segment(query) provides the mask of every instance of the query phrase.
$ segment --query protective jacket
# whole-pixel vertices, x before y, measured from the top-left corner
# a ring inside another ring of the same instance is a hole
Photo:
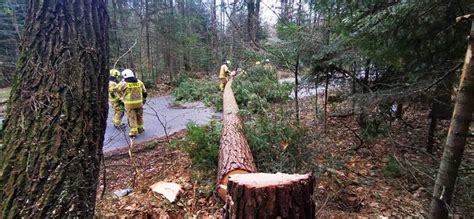
[[[131,78],[126,78],[121,82],[118,85],[118,90],[121,95],[121,100],[122,100],[124,104],[126,109],[131,109],[142,108],[147,96],[147,92],[145,86],[142,81],[134,77],[129,77]]]
[[[226,77],[229,73],[228,66],[226,64],[222,64],[220,68],[219,79],[225,79]]]
[[[111,76],[109,79],[108,93],[108,97],[109,101],[113,103],[118,102],[120,102],[120,98],[118,94],[117,95],[118,82],[117,78]]]

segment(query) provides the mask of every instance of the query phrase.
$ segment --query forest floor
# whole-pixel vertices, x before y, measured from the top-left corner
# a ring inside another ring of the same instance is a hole
[[[426,143],[426,136],[428,124],[427,109],[411,107],[407,107],[404,112],[403,120],[398,119],[391,122],[389,134],[380,134],[376,136],[359,136],[356,116],[340,116],[328,117],[326,134],[320,118],[315,119],[314,109],[301,112],[301,120],[307,131],[305,149],[314,156],[312,160],[304,160],[305,165],[316,175],[315,200],[318,217],[379,216],[426,216],[435,175],[439,164],[441,150],[437,150],[433,155],[426,154],[423,147]],[[191,161],[188,155],[170,144],[164,138],[137,145],[133,154],[140,174],[133,180],[134,171],[126,148],[105,155],[106,177],[106,194],[100,199],[103,189],[103,177],[101,173],[98,195],[97,215],[108,216],[144,217],[146,216],[180,218],[195,217],[199,218],[220,217],[223,204],[214,193],[216,174],[212,172],[206,173],[196,172],[191,169]],[[461,176],[453,200],[455,207],[453,212],[470,217],[474,216],[469,212],[474,212],[473,193],[474,175],[465,171],[472,171],[473,153],[467,153],[461,172]],[[170,203],[160,195],[152,192],[149,186],[160,181],[174,182],[183,186],[184,190],[175,203]],[[448,121],[442,121],[438,126],[435,145],[442,145],[449,125]],[[122,197],[114,197],[111,192],[132,186],[134,180],[135,184],[132,194]],[[301,109],[312,109],[313,98],[307,98],[301,101]],[[184,130],[171,136],[171,139],[180,139],[186,134]],[[338,104],[332,104],[329,108],[329,115],[338,114],[332,111]],[[467,149],[472,152],[474,146],[470,143]]]

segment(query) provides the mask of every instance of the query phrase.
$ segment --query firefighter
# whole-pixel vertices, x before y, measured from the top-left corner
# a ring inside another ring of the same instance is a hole
[[[266,70],[268,70],[272,69],[272,67],[271,63],[269,59],[267,59],[265,60],[263,65]]]
[[[225,86],[227,81],[227,76],[229,76],[230,72],[228,66],[230,65],[230,61],[224,59],[223,62],[223,63],[220,68],[219,78],[220,82],[220,83],[219,87],[220,91],[224,91]]]
[[[113,115],[112,122],[115,128],[120,129],[124,128],[126,126],[122,123],[122,119],[124,115],[124,110],[125,110],[123,102],[121,101],[118,93],[117,92],[117,88],[119,81],[120,73],[119,71],[115,69],[111,69],[110,72],[108,91],[108,97],[110,104],[112,107],[114,111]]]
[[[130,127],[129,137],[133,138],[144,131],[143,104],[144,105],[146,101],[147,95],[146,89],[142,81],[136,78],[132,70],[128,69],[122,70],[122,77],[125,79],[120,82],[118,86],[118,90],[121,95],[121,98],[125,106],[128,118],[128,122]]]

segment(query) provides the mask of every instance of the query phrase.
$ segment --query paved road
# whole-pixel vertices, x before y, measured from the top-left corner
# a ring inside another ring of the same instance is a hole
[[[181,108],[170,107],[170,103],[175,99],[171,96],[162,96],[160,97],[155,97],[148,100],[144,108],[145,132],[142,134],[138,135],[135,141],[137,143],[165,136],[165,131],[163,126],[159,121],[153,109],[157,112],[160,119],[166,128],[167,134],[171,134],[186,128],[186,124],[192,121],[201,125],[206,124],[211,120],[213,116],[220,116],[211,109],[206,107],[201,103],[186,104],[185,108],[181,107]],[[128,146],[128,126],[125,133],[114,128],[111,121],[112,114],[112,110],[109,106],[109,113],[107,123],[107,127],[104,139],[104,152]],[[126,115],[123,119],[123,123],[127,124]]]
[[[185,104],[184,108],[170,107],[170,103],[175,99],[171,96],[162,96],[150,98],[144,108],[145,132],[137,136],[135,140],[136,143],[147,141],[155,138],[164,137],[165,135],[164,127],[160,123],[157,118],[153,109],[155,110],[166,128],[168,134],[172,134],[178,131],[186,128],[186,124],[192,121],[198,124],[207,124],[212,118],[214,116],[220,117],[221,115],[206,107],[201,103],[197,102],[195,103]],[[109,112],[107,122],[107,127],[104,139],[104,152],[128,146],[128,126],[125,131],[125,133],[114,128],[111,121],[112,114],[112,110],[109,106]],[[127,124],[126,114],[123,119],[123,123]],[[0,116],[0,127],[3,120],[3,116]]]
[[[314,96],[315,96],[317,92],[319,95],[324,94],[325,90],[325,88],[324,84],[318,86],[317,90],[316,91],[314,84],[310,83],[299,78],[299,82],[298,97],[301,98],[305,97]],[[328,87],[328,91],[333,91],[342,87],[344,83],[347,83],[347,81],[343,81],[339,80],[340,81],[331,81]],[[281,79],[280,78],[279,83],[288,83],[293,84],[295,83],[295,79],[296,78],[292,77],[290,78]],[[289,93],[290,98],[294,99],[295,97],[294,90],[293,90]]]

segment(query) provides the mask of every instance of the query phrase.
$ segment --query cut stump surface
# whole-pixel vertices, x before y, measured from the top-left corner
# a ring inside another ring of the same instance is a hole
[[[314,218],[315,210],[315,205],[312,196],[314,188],[314,178],[309,174],[287,174],[279,173],[275,174],[263,173],[250,173],[246,174],[237,174],[230,176],[227,186],[228,192],[226,203],[224,218]]]

